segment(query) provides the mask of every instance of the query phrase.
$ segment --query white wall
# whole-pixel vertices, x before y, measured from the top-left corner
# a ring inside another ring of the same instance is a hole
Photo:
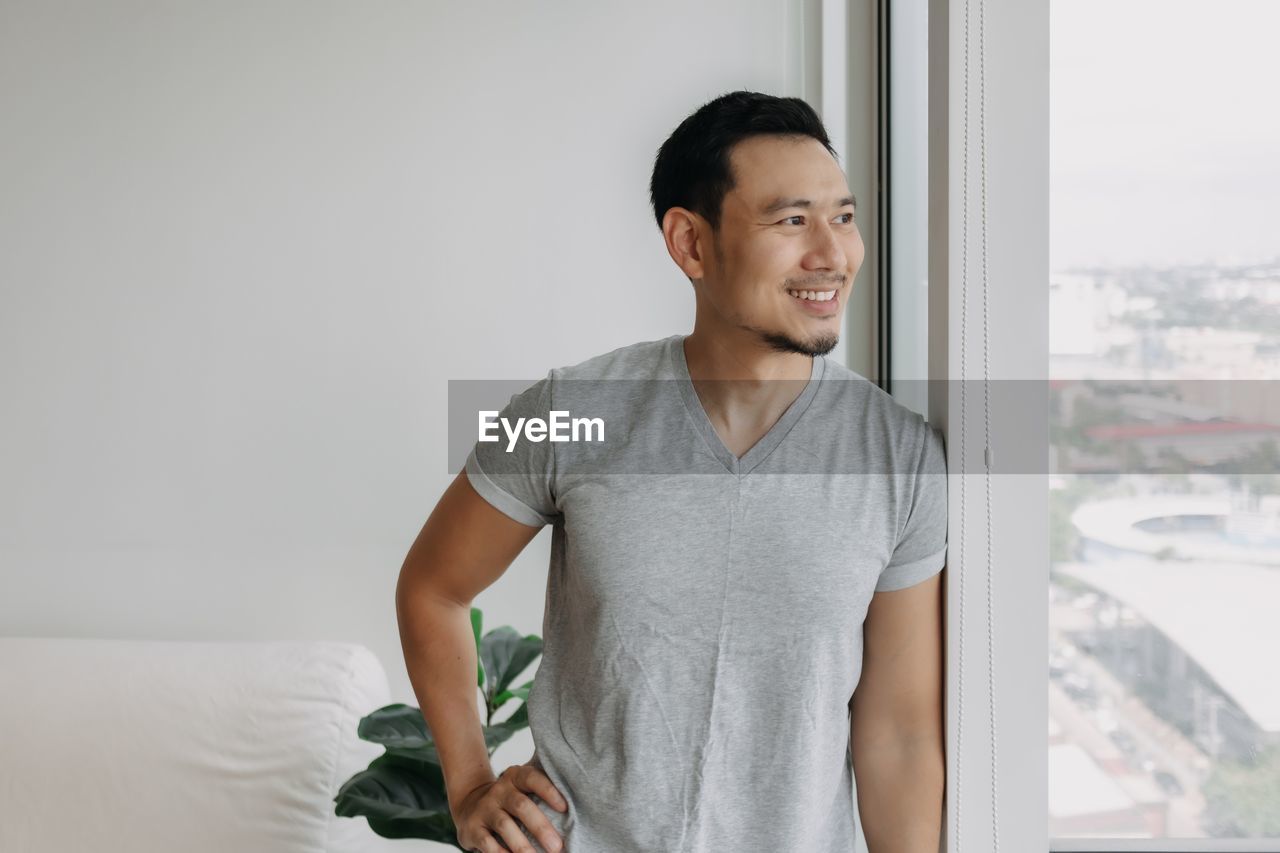
[[[385,662],[394,700],[417,704],[404,671],[392,599],[403,556],[452,475],[445,461],[445,403],[448,379],[529,378],[628,343],[692,330],[693,291],[667,255],[650,212],[647,186],[656,149],[685,114],[721,92],[744,87],[788,95],[810,91],[800,50],[816,4],[798,0],[625,3],[317,3],[7,2],[0,9],[0,386],[4,409],[0,464],[0,634],[217,639],[334,639],[364,642]],[[478,601],[487,623],[540,634],[550,533],[548,528]],[[494,757],[523,762],[533,750],[527,731]]]

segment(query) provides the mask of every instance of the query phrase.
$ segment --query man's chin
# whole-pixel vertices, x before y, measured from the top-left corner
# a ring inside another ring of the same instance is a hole
[[[802,337],[797,337],[784,332],[764,333],[764,340],[766,344],[776,351],[801,354],[815,357],[827,355],[835,348],[839,341],[838,332],[825,332]]]

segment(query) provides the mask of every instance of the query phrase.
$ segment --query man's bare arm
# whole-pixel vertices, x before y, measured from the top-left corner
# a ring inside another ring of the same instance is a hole
[[[470,606],[474,597],[497,580],[540,529],[514,521],[484,500],[473,488],[462,470],[444,493],[408,552],[398,579],[395,598],[401,640],[409,678],[439,752],[451,808],[478,785],[495,779],[484,738],[477,700],[477,664],[474,636],[470,620]]]
[[[943,707],[942,588],[940,573],[909,588],[873,594],[864,628],[864,653],[862,673],[851,703],[851,751],[857,786],[858,809],[869,853],[937,853],[940,844],[945,775]]]

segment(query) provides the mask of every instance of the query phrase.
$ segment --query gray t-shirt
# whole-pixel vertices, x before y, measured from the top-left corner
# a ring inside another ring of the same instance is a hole
[[[708,853],[712,851],[850,853],[855,849],[849,704],[861,673],[863,624],[873,592],[909,587],[939,572],[945,563],[947,527],[946,463],[941,433],[864,377],[824,357],[815,357],[809,383],[765,436],[739,459],[718,438],[689,377],[681,334],[635,344],[551,372],[508,402],[499,417],[550,419],[552,409],[604,421],[604,442],[519,441],[477,442],[465,465],[479,495],[510,517],[528,525],[553,524],[541,658],[527,704],[536,765],[544,771],[570,803],[566,814],[533,797],[565,842],[565,853]]]

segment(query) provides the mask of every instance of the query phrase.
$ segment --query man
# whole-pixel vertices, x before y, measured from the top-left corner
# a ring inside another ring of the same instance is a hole
[[[650,189],[655,215],[671,257],[694,287],[696,307],[693,333],[633,344],[550,374],[513,398],[500,415],[509,421],[586,407],[603,413],[606,443],[478,442],[408,553],[396,596],[408,671],[440,753],[460,844],[485,853],[542,849],[586,853],[854,851],[852,777],[870,853],[937,853],[944,783],[940,572],[945,562],[947,513],[944,449],[940,433],[858,374],[825,357],[837,343],[841,316],[864,256],[852,196],[818,116],[800,100],[736,91],[711,101],[685,120],[658,151]],[[468,607],[547,523],[554,525],[541,659],[528,705],[534,757],[493,776],[474,699],[475,660]]]

